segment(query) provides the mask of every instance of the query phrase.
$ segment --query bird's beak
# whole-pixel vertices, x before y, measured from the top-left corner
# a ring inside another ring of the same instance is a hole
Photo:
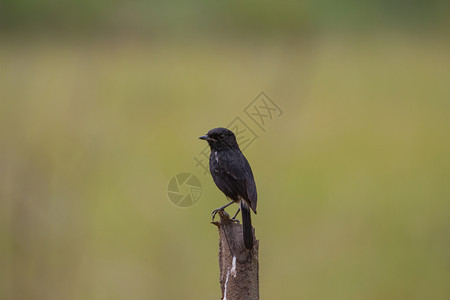
[[[208,140],[209,139],[208,135],[204,135],[204,136],[199,137],[199,139],[204,140]]]

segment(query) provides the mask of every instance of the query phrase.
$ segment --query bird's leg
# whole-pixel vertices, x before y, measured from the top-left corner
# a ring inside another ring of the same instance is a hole
[[[240,208],[238,208],[237,212],[235,214],[232,219],[232,220],[236,220],[236,218],[239,212],[240,212]]]
[[[222,211],[227,207],[234,203],[232,200],[231,202],[217,209],[213,210],[212,215],[212,219],[214,222],[215,215],[220,211]]]

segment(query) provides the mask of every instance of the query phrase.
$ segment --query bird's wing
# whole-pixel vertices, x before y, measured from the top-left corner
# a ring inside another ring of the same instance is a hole
[[[236,191],[237,195],[243,198],[248,201],[253,211],[256,213],[257,195],[256,187],[252,171],[250,166],[248,162],[242,153],[238,151],[237,155],[226,156],[219,158],[219,166],[221,170],[223,170],[224,175],[224,180],[228,186],[230,188],[234,191]]]
[[[244,170],[243,170],[245,175],[246,189],[247,195],[251,205],[252,210],[256,213],[257,199],[257,193],[256,186],[252,171],[250,166],[248,162],[244,156],[242,154],[242,156],[244,160]]]
[[[235,155],[230,155],[230,153],[220,153],[219,151],[217,159],[211,159],[210,163],[211,167],[212,174],[214,181],[220,190],[228,197],[236,201],[241,197],[245,198],[246,194],[245,179],[244,175],[239,166],[239,157]]]

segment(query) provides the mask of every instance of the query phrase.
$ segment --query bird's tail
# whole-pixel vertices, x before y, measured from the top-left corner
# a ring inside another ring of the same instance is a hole
[[[242,215],[243,229],[243,236],[245,247],[249,250],[253,248],[253,233],[251,219],[251,214],[249,206],[243,200],[240,201],[240,206]]]

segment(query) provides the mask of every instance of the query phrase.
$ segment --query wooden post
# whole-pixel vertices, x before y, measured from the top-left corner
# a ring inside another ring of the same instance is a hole
[[[259,261],[258,257],[259,245],[259,241],[255,239],[254,245],[252,250],[246,249],[243,240],[243,234],[242,225],[235,221],[231,220],[228,214],[224,211],[219,211],[220,222],[213,222],[219,229],[219,237],[220,235],[219,249],[220,284],[222,291],[222,300],[255,300],[259,299]],[[255,232],[253,227],[253,235],[255,238]]]

